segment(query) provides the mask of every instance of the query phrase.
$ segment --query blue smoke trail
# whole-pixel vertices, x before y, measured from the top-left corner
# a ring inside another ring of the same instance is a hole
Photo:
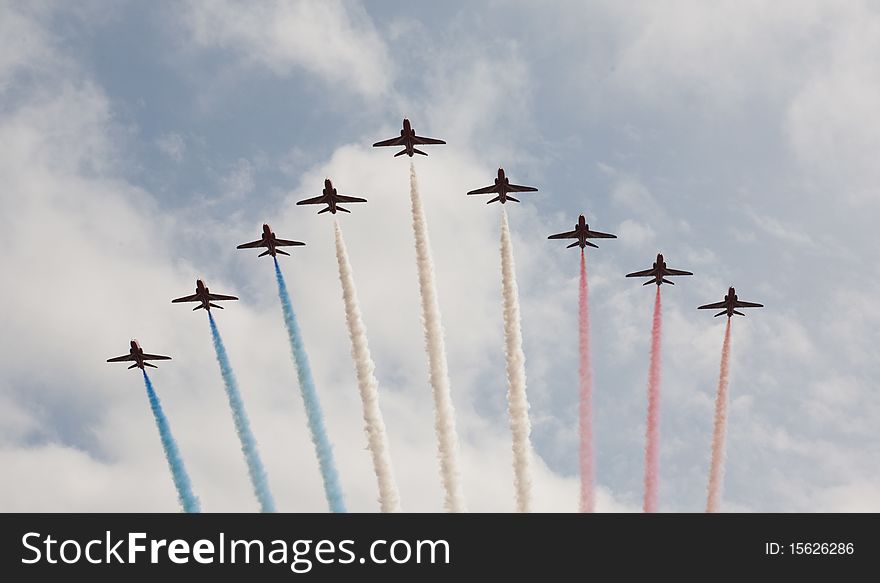
[[[241,444],[241,448],[247,462],[249,475],[262,512],[275,512],[275,505],[268,484],[266,473],[258,453],[256,441],[252,433],[233,371],[212,313],[208,311],[209,320],[212,333],[214,347],[226,390],[235,425]]]
[[[178,495],[179,501],[185,513],[196,513],[200,512],[199,500],[192,491],[192,487],[176,442],[171,433],[170,426],[162,408],[159,399],[145,370],[142,370],[150,404],[160,435],[165,454]]]
[[[327,435],[324,420],[301,333],[277,259],[275,258],[275,273],[285,322],[288,332],[292,353],[305,406],[308,422],[320,467],[326,496],[331,512],[346,512],[341,488],[333,457],[332,446]]]

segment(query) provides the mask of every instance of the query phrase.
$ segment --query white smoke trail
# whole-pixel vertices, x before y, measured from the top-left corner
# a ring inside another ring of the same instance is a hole
[[[434,270],[426,220],[418,188],[414,164],[410,168],[412,222],[415,240],[422,315],[429,366],[429,375],[433,394],[435,414],[435,430],[437,435],[441,477],[445,494],[444,506],[448,512],[466,512],[465,502],[461,484],[458,456],[459,445],[455,424],[455,414],[451,396],[441,319],[434,279]]]
[[[366,329],[362,319],[351,267],[341,229],[338,222],[334,221],[336,253],[345,307],[346,322],[352,346],[351,351],[355,366],[359,390],[362,402],[366,434],[378,483],[380,508],[382,512],[401,512],[398,490],[393,473],[391,458],[383,419],[379,405],[379,392],[378,382],[374,374],[375,366],[370,353],[366,333]]]
[[[531,507],[530,432],[530,423],[528,413],[529,406],[526,393],[525,358],[523,351],[518,292],[515,276],[515,267],[506,210],[502,210],[501,231],[502,289],[503,294],[505,347],[508,383],[508,404],[509,420],[513,438],[516,502],[518,512],[529,512]]]

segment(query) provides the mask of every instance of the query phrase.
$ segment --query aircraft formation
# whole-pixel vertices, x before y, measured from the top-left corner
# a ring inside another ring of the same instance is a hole
[[[416,154],[428,156],[415,146],[447,144],[444,140],[417,135],[408,119],[404,119],[400,136],[374,143],[373,147],[397,146],[403,148],[394,157],[405,155],[412,157]],[[469,191],[466,195],[496,194],[487,203],[521,202],[509,193],[538,192],[536,187],[512,184],[502,168],[498,168],[494,184]],[[298,201],[296,205],[327,205],[317,213],[352,212],[339,204],[367,203],[365,198],[339,194],[328,177],[320,196]],[[575,240],[567,248],[579,247],[583,249],[588,246],[598,248],[590,239],[616,239],[616,235],[590,229],[585,217],[581,213],[574,230],[550,235],[548,239],[571,239]],[[239,245],[236,249],[266,248],[258,257],[290,254],[279,247],[304,246],[303,242],[278,238],[268,224],[264,224],[260,239]],[[649,278],[643,285],[655,284],[659,287],[664,283],[674,285],[667,277],[690,276],[692,272],[669,268],[662,254],[658,254],[650,269],[628,273],[626,277]],[[173,299],[172,303],[199,302],[193,310],[217,308],[224,308],[215,302],[238,300],[236,296],[213,294],[200,278],[194,294]],[[739,300],[732,285],[722,301],[701,305],[697,309],[721,309],[715,316],[727,315],[729,319],[735,315],[745,316],[737,308],[761,308],[762,304]],[[169,360],[170,357],[145,353],[136,340],[130,340],[130,354],[108,359],[108,362],[134,362],[129,368],[157,367],[148,360]]]

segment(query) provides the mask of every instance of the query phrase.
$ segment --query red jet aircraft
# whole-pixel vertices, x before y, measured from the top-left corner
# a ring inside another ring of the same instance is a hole
[[[108,359],[107,362],[135,362],[128,369],[139,368],[143,371],[145,367],[159,368],[154,365],[147,362],[149,360],[169,360],[172,358],[167,356],[148,354],[144,353],[137,340],[131,340],[130,345],[130,353],[125,355]]]

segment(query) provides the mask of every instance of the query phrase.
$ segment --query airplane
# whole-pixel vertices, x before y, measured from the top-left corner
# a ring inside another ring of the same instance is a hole
[[[725,314],[730,318],[733,314],[745,316],[734,308],[758,308],[765,307],[761,304],[757,303],[740,301],[736,295],[734,287],[730,287],[728,292],[725,296],[724,301],[705,305],[697,307],[700,309],[719,309],[723,310],[714,316],[716,317]]]
[[[655,282],[659,286],[663,283],[674,285],[675,283],[664,278],[667,276],[678,276],[693,275],[692,272],[668,268],[662,254],[658,253],[656,260],[651,269],[630,273],[626,277],[652,277],[642,285],[648,285]]]
[[[150,360],[171,360],[171,357],[167,356],[148,354],[144,353],[137,340],[132,339],[130,343],[130,353],[125,355],[108,359],[107,362],[135,362],[127,369],[139,368],[143,370],[147,367],[158,368],[158,367],[145,361]]]
[[[539,189],[533,187],[511,184],[505,174],[503,168],[499,168],[498,173],[493,185],[481,188],[467,192],[468,195],[496,193],[499,195],[488,201],[487,204],[498,201],[503,204],[508,200],[515,202],[520,202],[519,200],[508,195],[509,192],[535,192]]]
[[[396,157],[405,154],[412,158],[415,153],[427,156],[425,152],[417,149],[413,146],[418,145],[447,144],[443,140],[432,138],[417,136],[412,128],[409,120],[404,117],[403,124],[403,128],[400,132],[400,137],[393,138],[375,143],[372,147],[395,146],[402,146],[405,148],[393,156]]]
[[[329,211],[334,214],[339,211],[350,213],[350,211],[338,205],[341,203],[367,202],[366,199],[337,194],[337,189],[333,187],[331,180],[329,178],[324,181],[324,188],[321,196],[316,197],[299,201],[295,204],[299,205],[328,204],[327,208],[320,210],[317,214],[321,214]]]
[[[586,240],[590,238],[617,238],[616,235],[590,230],[586,223],[584,215],[580,214],[574,231],[550,235],[547,239],[576,239],[578,240],[565,248],[571,248],[579,245],[582,250],[586,246],[597,248],[599,247],[593,243]]]
[[[213,303],[214,301],[233,300],[239,300],[234,296],[216,294],[212,294],[201,279],[198,279],[196,283],[196,293],[192,295],[174,299],[173,298],[172,303],[189,302],[200,302],[200,305],[193,308],[193,311],[200,309],[210,310],[211,307],[222,309],[224,307]]]
[[[302,246],[306,244],[302,242],[282,239],[278,239],[268,224],[263,224],[263,230],[261,239],[251,242],[238,245],[236,249],[244,249],[264,247],[268,249],[257,256],[260,257],[270,255],[276,258],[276,254],[291,255],[278,247],[286,246]]]

